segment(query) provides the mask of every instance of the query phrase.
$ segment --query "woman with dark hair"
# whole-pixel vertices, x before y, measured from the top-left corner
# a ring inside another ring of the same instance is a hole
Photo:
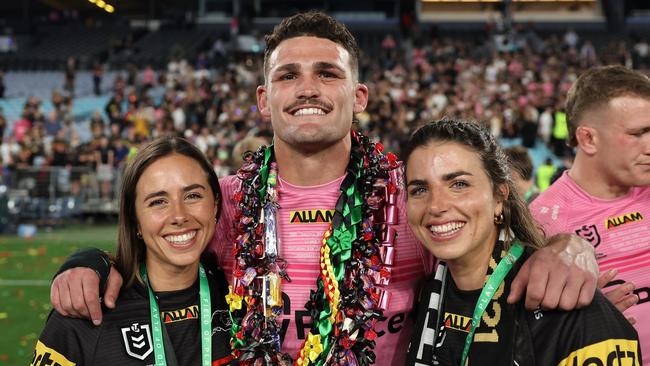
[[[620,364],[642,365],[637,333],[619,311],[598,291],[589,307],[568,312],[538,310],[527,313],[523,303],[510,304],[506,302],[512,280],[532,251],[541,247],[544,241],[525,204],[515,190],[506,156],[488,130],[472,122],[445,120],[427,124],[414,133],[409,142],[406,153],[407,214],[410,227],[423,245],[440,261],[433,277],[427,282],[421,294],[416,326],[408,352],[408,365],[606,365],[617,359]]]
[[[105,321],[97,327],[82,319],[67,318],[53,310],[37,343],[32,365],[45,364],[46,358],[61,365],[136,365],[146,364],[167,365],[221,365],[230,362],[229,326],[225,296],[228,290],[224,275],[207,258],[201,259],[201,255],[213,236],[221,205],[221,193],[217,177],[209,163],[198,149],[186,140],[174,137],[163,137],[149,144],[137,154],[125,169],[121,186],[118,241],[115,264],[125,278],[116,310],[105,309]]]

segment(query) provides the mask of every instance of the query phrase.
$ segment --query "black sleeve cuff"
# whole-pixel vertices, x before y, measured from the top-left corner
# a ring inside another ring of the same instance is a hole
[[[99,286],[100,295],[103,295],[107,282],[111,267],[111,259],[107,253],[97,248],[84,248],[78,250],[69,257],[66,260],[59,269],[55,275],[54,278],[66,270],[78,267],[85,267],[94,270],[98,276],[100,281],[100,288]]]

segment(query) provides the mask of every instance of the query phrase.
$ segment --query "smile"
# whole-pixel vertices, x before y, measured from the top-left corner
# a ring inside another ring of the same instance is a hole
[[[187,242],[189,242],[196,236],[197,232],[197,230],[193,230],[193,231],[178,235],[167,235],[163,238],[174,245],[183,245],[190,244]]]
[[[323,109],[312,107],[308,108],[301,108],[294,112],[293,115],[296,116],[318,115],[326,115],[326,113]]]
[[[454,234],[460,230],[465,224],[464,222],[451,222],[446,224],[438,225],[433,225],[429,226],[429,231],[436,236],[449,236]]]

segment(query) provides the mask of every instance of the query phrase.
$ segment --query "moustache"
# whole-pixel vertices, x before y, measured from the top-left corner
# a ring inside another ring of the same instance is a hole
[[[331,111],[333,109],[333,105],[315,98],[309,98],[305,99],[300,99],[296,101],[283,109],[284,112],[288,112],[301,106],[305,105],[321,107],[323,109],[327,111]]]

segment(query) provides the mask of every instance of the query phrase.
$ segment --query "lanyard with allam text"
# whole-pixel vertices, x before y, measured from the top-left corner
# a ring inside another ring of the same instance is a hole
[[[493,273],[489,277],[484,286],[478,300],[473,314],[470,331],[466,338],[460,366],[465,366],[469,352],[470,347],[472,343],[475,331],[479,324],[487,306],[493,297],[496,291],[512,268],[514,264],[520,257],[524,251],[523,247],[519,242],[515,242],[506,255],[500,261]]]
[[[200,310],[200,322],[201,342],[202,366],[210,366],[212,361],[211,348],[212,343],[211,316],[211,306],[210,291],[206,273],[201,264],[199,264],[199,288]],[[150,313],[155,361],[155,366],[166,366],[166,362],[163,338],[162,330],[161,317],[158,304],[155,296],[148,281],[146,267],[143,263],[140,267],[140,273],[143,281],[148,289],[150,304]]]

